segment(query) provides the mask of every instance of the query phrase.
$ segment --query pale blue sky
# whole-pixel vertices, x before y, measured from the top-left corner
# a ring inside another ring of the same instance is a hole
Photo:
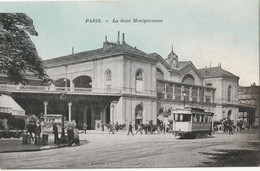
[[[31,37],[37,48],[39,55],[43,60],[70,54],[73,46],[77,52],[101,48],[106,34],[109,41],[117,41],[117,31],[126,33],[126,42],[131,45],[147,53],[155,52],[166,58],[170,52],[172,43],[175,54],[179,55],[179,60],[192,61],[197,68],[202,68],[209,65],[216,66],[221,63],[223,69],[227,70],[240,77],[240,85],[249,85],[254,82],[259,83],[259,47],[258,40],[259,36],[258,23],[258,0],[197,0],[143,1],[96,1],[84,2],[80,1],[76,2],[0,2],[0,12],[23,12],[33,19],[35,27],[40,36],[35,37]],[[114,24],[110,22],[106,23],[105,20],[120,19],[163,19],[163,23],[146,23]],[[87,18],[99,18],[104,22],[100,24],[85,24]]]

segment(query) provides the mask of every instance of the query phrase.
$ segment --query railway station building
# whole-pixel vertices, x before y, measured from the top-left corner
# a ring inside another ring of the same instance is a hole
[[[147,123],[152,120],[155,125],[165,117],[169,116],[171,109],[188,107],[201,108],[214,113],[214,121],[221,121],[224,117],[229,117],[236,122],[238,118],[239,108],[241,104],[238,101],[238,83],[239,77],[221,68],[221,66],[199,69],[190,61],[182,61],[172,48],[169,53],[168,57],[163,57],[156,53],[146,53],[126,43],[124,33],[121,40],[117,39],[117,42],[109,42],[106,37],[101,48],[68,55],[46,60],[44,62],[45,69],[47,73],[53,81],[47,85],[43,85],[40,81],[28,74],[29,81],[29,85],[14,85],[3,75],[0,76],[0,89],[10,92],[15,101],[25,110],[26,114],[32,113],[55,114],[64,114],[69,122],[74,121],[80,129],[85,122],[88,126],[88,129],[100,129],[101,122],[106,123],[110,123],[128,124]]]

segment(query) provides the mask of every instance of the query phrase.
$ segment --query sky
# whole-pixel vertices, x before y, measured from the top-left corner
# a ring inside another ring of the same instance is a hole
[[[222,68],[240,77],[239,84],[242,86],[248,86],[255,82],[259,86],[259,25],[258,21],[259,17],[258,9],[259,5],[257,0],[166,0],[151,0],[95,1],[90,1],[62,2],[58,1],[52,2],[47,1],[43,2],[0,2],[0,12],[21,12],[25,13],[33,20],[35,28],[39,35],[31,37],[37,49],[39,55],[43,60],[71,54],[73,46],[75,53],[90,50],[101,48],[107,34],[108,41],[117,42],[117,32],[125,33],[125,37],[126,43],[147,53],[151,53],[155,52],[167,59],[173,45],[173,50],[178,56],[180,61],[192,61],[197,68],[211,67],[217,67],[220,62]],[[150,23],[113,23],[112,19],[119,20],[148,19],[163,20],[162,22]],[[103,23],[86,23],[86,19],[100,19]]]

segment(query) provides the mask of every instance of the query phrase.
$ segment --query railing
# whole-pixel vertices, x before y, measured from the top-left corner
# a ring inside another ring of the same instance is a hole
[[[14,85],[0,84],[0,89],[1,91],[20,92],[58,92],[65,91],[70,94],[79,94],[77,93],[86,94],[120,94],[122,90],[118,89],[106,89],[88,88],[76,88],[64,87],[46,86],[38,86],[20,85]]]

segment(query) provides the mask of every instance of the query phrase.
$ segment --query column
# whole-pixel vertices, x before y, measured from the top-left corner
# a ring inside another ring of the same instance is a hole
[[[189,90],[189,101],[192,101],[192,87],[190,87]]]
[[[213,89],[212,91],[211,89],[211,100],[210,98],[211,103],[213,103],[214,93]]]
[[[167,99],[167,94],[166,87],[167,89],[167,84],[165,82],[164,93],[164,98]]]
[[[173,83],[173,91],[172,98],[174,101],[175,97],[175,85]]]
[[[68,103],[69,109],[69,115],[68,118],[69,116],[68,120],[69,118],[69,123],[71,123],[71,110],[72,102],[70,102]]]
[[[184,100],[183,92],[184,90],[184,86],[181,86],[181,100]]]
[[[197,101],[200,102],[200,88],[198,88],[197,95]]]
[[[71,80],[70,89],[70,91],[74,91],[74,82],[75,81]]]
[[[47,114],[47,110],[48,102],[46,101],[44,101],[44,115],[46,115]]]
[[[123,96],[122,101],[122,119],[120,123],[123,123],[121,124],[125,123],[126,117],[126,100]]]
[[[206,93],[206,89],[203,89],[204,93],[203,98],[203,102],[206,102],[206,98],[205,97]]]

